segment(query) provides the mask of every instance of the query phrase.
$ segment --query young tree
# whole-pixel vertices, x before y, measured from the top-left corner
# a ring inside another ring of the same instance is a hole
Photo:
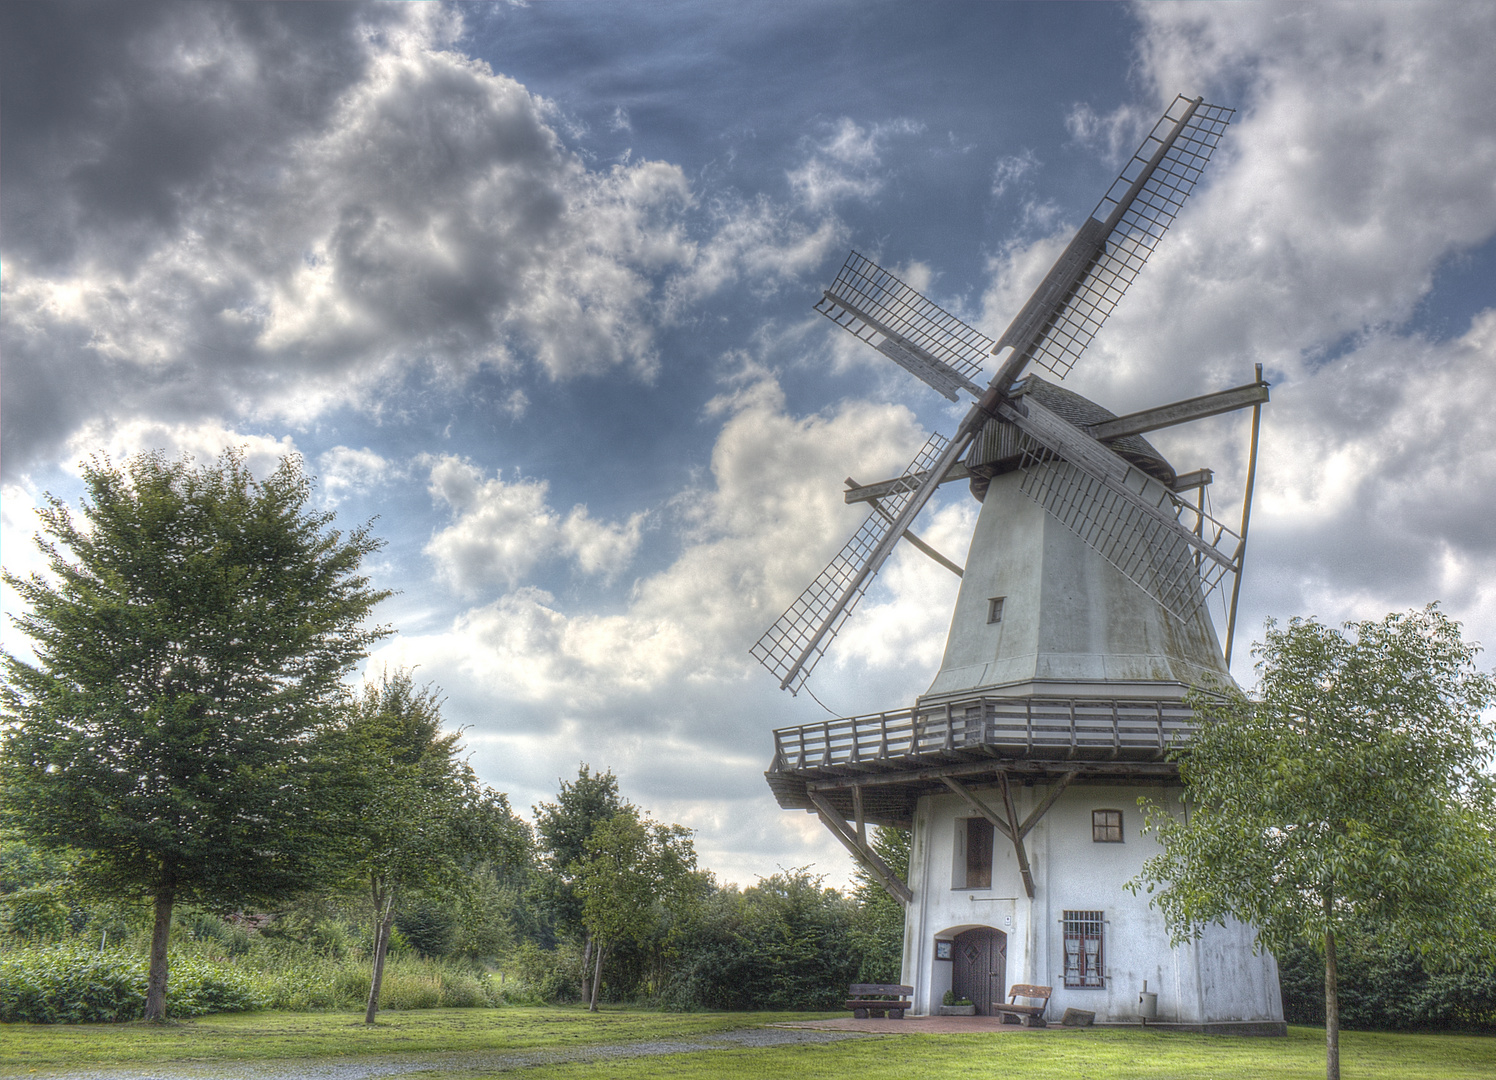
[[[905,908],[859,863],[855,866],[853,896],[857,903],[857,912],[853,925],[853,937],[861,957],[858,982],[898,983],[900,979],[903,954],[905,919]],[[906,830],[879,825],[873,832],[871,846],[887,866],[902,879],[907,879],[911,834]]]
[[[587,842],[587,854],[578,874],[577,892],[583,903],[583,922],[595,942],[596,958],[589,1008],[596,1012],[603,962],[609,949],[626,941],[641,941],[666,913],[677,914],[697,895],[693,873],[697,862],[689,828],[649,821],[629,807],[596,826]]]
[[[576,891],[577,874],[588,853],[587,844],[596,828],[622,810],[632,808],[620,798],[616,777],[609,771],[593,773],[587,763],[581,763],[576,781],[561,781],[556,803],[541,803],[536,809],[538,844],[546,853],[546,904],[559,930],[568,937],[583,939],[580,987],[582,1000],[591,1000],[590,979],[594,941],[582,918],[582,902]]]
[[[391,932],[399,905],[408,898],[465,892],[475,867],[485,859],[511,865],[525,859],[530,843],[528,827],[511,813],[506,796],[481,786],[470,766],[460,758],[459,732],[442,733],[439,696],[432,688],[416,689],[408,669],[366,684],[362,694],[348,705],[344,719],[327,740],[341,780],[342,819],[334,826],[344,846],[343,859],[353,878],[367,884],[375,911],[371,985],[364,1022],[375,1023]]]
[[[362,559],[381,545],[365,526],[345,535],[330,528],[332,514],[307,509],[312,484],[297,458],[288,456],[266,480],[255,481],[238,452],[227,452],[211,467],[144,453],[119,466],[96,458],[85,464],[81,520],[50,494],[41,515],[51,576],[3,576],[29,606],[14,622],[33,641],[35,664],[5,653],[0,797],[28,837],[40,845],[73,847],[83,854],[78,877],[98,895],[149,898],[155,910],[145,1017],[164,1018],[169,920],[178,900],[233,906],[275,901],[304,886],[318,872],[318,843],[309,823],[308,738],[324,723],[341,692],[341,677],[387,629],[364,627],[365,617],[384,596],[359,572]]]
[[[1254,650],[1261,679],[1255,697],[1195,698],[1200,728],[1177,756],[1189,815],[1181,819],[1153,807],[1148,817],[1165,850],[1147,863],[1136,887],[1145,882],[1178,940],[1231,916],[1255,926],[1260,944],[1275,951],[1300,941],[1324,951],[1328,1078],[1339,1078],[1337,944],[1360,927],[1377,926],[1391,940],[1431,956],[1450,949],[1489,953],[1496,847],[1492,778],[1486,773],[1496,741],[1480,713],[1496,699],[1496,683],[1473,665],[1477,647],[1464,641],[1458,625],[1433,607],[1348,625],[1349,635],[1311,620],[1294,619],[1285,630],[1269,622],[1265,642]]]

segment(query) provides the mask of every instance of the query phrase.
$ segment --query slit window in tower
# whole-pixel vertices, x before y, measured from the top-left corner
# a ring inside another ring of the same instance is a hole
[[[1003,615],[1004,601],[1004,597],[989,598],[988,618],[987,620],[988,624],[996,624],[1001,623]]]

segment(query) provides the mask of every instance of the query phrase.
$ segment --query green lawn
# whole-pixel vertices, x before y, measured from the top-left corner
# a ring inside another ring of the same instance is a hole
[[[526,1050],[575,1051],[598,1045],[698,1036],[786,1019],[807,1020],[806,1014],[681,1014],[610,1009],[594,1016],[576,1008],[507,1008],[386,1012],[373,1030],[365,1028],[358,1014],[259,1013],[212,1017],[171,1025],[0,1026],[0,1075],[22,1075],[95,1067],[287,1062],[332,1057],[429,1061],[432,1070],[406,1074],[424,1080],[495,1077],[553,1080],[595,1078],[768,1080],[772,1078],[899,1080],[1018,1077],[1035,1080],[1250,1080],[1261,1077],[1315,1080],[1325,1074],[1323,1032],[1293,1027],[1287,1039],[1209,1037],[1140,1030],[1084,1029],[975,1035],[895,1035],[827,1044],[713,1051],[549,1065],[497,1073],[493,1055]],[[1373,1034],[1344,1033],[1342,1055],[1345,1080],[1487,1080],[1496,1075],[1496,1037]]]

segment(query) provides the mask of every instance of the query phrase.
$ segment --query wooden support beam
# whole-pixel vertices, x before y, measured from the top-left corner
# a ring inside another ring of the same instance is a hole
[[[850,478],[846,479],[850,489],[844,494],[844,501],[848,504],[882,498],[901,490],[907,490],[908,480],[917,484],[923,482],[928,473],[919,473],[907,478],[900,477],[864,486],[857,486]],[[951,466],[940,480],[940,485],[960,480],[968,479],[973,475],[965,465],[958,461]]]
[[[1267,402],[1269,398],[1268,383],[1258,381],[1254,383],[1129,414],[1086,427],[1093,437],[1103,441],[1144,433]]]
[[[1054,781],[1048,794],[1031,812],[1019,828],[1019,839],[1025,837],[1052,806],[1076,775],[1076,771],[1068,771]]]
[[[839,790],[861,786],[900,785],[915,782],[938,782],[947,777],[973,777],[990,776],[1000,768],[1025,778],[1033,777],[1037,782],[1052,774],[1062,775],[1073,772],[1077,776],[1104,778],[1111,776],[1126,777],[1141,775],[1166,779],[1177,778],[1178,769],[1175,763],[1142,761],[1128,762],[1095,761],[1090,762],[1005,759],[1000,767],[989,760],[869,775],[864,773],[853,776],[807,780],[807,791]]]
[[[807,792],[819,818],[828,829],[900,905],[907,906],[913,901],[913,895],[907,884],[897,876],[865,841],[859,841],[859,837],[849,828],[845,819],[825,797],[814,792]]]
[[[997,777],[1010,825],[1009,833],[1019,864],[1019,870],[1027,895],[1032,900],[1035,896],[1035,887],[1032,873],[1024,845],[1006,772],[1000,772]]]
[[[958,578],[963,576],[962,568],[932,547],[910,529],[906,529],[902,536],[919,550],[938,563],[955,574]],[[877,498],[871,498],[867,500],[876,512],[892,524],[895,519],[881,504]],[[857,482],[848,476],[845,481],[849,487],[855,487]]]
[[[854,787],[852,791],[853,798],[854,814],[858,844],[867,847],[865,820],[861,787]]]
[[[977,799],[971,791],[958,781],[950,777],[941,777],[947,787],[963,799],[968,805],[989,822],[1000,832],[1011,840],[1013,835],[1008,822],[1001,817],[984,803]]]
[[[1176,493],[1198,488],[1203,488],[1213,483],[1213,470],[1206,468],[1201,468],[1185,474],[1178,475],[1170,487]]]

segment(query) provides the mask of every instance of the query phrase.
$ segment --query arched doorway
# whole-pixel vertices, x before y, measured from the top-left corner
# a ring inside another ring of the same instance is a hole
[[[957,997],[965,997],[974,1003],[978,1015],[994,1015],[993,1003],[1005,1001],[1006,979],[1006,933],[989,927],[977,927],[957,935],[954,941],[953,954],[952,989]]]

